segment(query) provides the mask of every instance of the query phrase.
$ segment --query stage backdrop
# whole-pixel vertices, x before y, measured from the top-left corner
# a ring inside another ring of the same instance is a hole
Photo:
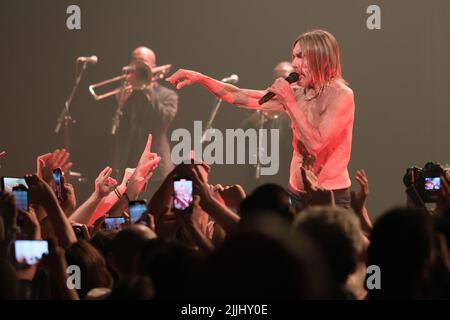
[[[343,75],[354,91],[356,106],[352,156],[349,169],[353,178],[356,169],[365,168],[370,184],[369,212],[373,218],[394,204],[403,204],[405,200],[402,177],[407,167],[433,161],[445,164],[450,157],[450,136],[448,132],[450,79],[450,2],[445,0],[419,1],[398,0],[394,1],[357,0],[331,1],[207,0],[176,1],[172,0],[101,0],[89,1],[41,0],[37,1],[3,0],[0,4],[1,61],[0,128],[0,149],[8,151],[7,157],[1,160],[1,175],[21,175],[35,170],[35,156],[62,146],[62,135],[53,134],[57,118],[74,80],[76,57],[96,54],[100,63],[88,68],[73,101],[71,112],[76,122],[70,129],[71,157],[75,163],[74,170],[82,173],[90,180],[85,184],[77,185],[80,203],[93,188],[93,181],[100,170],[111,163],[111,119],[115,109],[114,100],[95,102],[88,92],[88,85],[118,75],[122,66],[126,65],[133,48],[144,44],[156,50],[158,64],[172,64],[174,70],[188,67],[221,79],[235,72],[240,78],[239,86],[250,88],[265,89],[272,83],[272,67],[280,61],[290,59],[293,40],[302,32],[315,28],[330,30],[339,41],[342,53]],[[180,91],[179,111],[171,129],[183,127],[193,131],[193,120],[207,120],[213,104],[213,97],[200,87],[192,87]],[[212,182],[225,184],[238,183],[254,187],[252,166],[241,165],[217,166],[213,167]],[[241,120],[250,112],[224,104],[217,117],[215,126],[221,129],[241,127]],[[66,8],[75,3],[81,8],[81,30],[68,30]],[[381,30],[369,30],[366,25],[368,5],[377,4],[381,10]],[[265,180],[287,185],[286,173]],[[281,166],[289,166],[290,154],[282,151]]]

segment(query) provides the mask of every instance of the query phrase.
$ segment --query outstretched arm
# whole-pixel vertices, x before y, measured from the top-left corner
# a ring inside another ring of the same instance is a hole
[[[218,98],[228,103],[249,109],[260,109],[278,111],[284,110],[282,106],[275,98],[263,105],[259,105],[258,100],[268,91],[260,90],[242,89],[230,84],[222,82],[195,71],[180,69],[168,78],[166,80],[175,85],[178,90],[185,86],[195,84],[200,84],[213,94]]]

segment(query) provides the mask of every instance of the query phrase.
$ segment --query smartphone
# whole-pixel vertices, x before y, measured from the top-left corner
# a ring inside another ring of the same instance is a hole
[[[82,226],[78,225],[72,225],[72,227],[77,238],[79,240],[83,239],[83,235]]]
[[[13,187],[12,190],[12,194],[15,196],[16,202],[17,207],[21,210],[27,212],[29,211],[28,190],[24,185],[20,184],[18,185]]]
[[[2,177],[1,180],[1,187],[3,191],[7,192],[12,193],[14,187],[21,185],[25,186],[28,190],[28,186],[24,178],[12,177]]]
[[[48,248],[48,241],[44,240],[14,240],[14,246],[16,262],[21,265],[33,265],[37,263],[42,259],[43,255],[49,253]]]
[[[145,200],[137,200],[135,201],[130,201],[129,203],[130,223],[132,224],[137,222],[147,211],[147,204]]]
[[[173,184],[174,193],[173,202],[173,207],[178,210],[183,211],[191,207],[193,200],[193,184],[191,179],[187,178],[175,178]]]
[[[441,182],[441,181],[440,177],[425,177],[425,180],[424,189],[430,191],[435,191],[440,190]]]
[[[55,189],[54,190],[56,195],[59,200],[62,200],[62,192],[61,177],[62,173],[60,168],[57,168],[53,170],[53,176],[55,185]]]
[[[122,226],[125,222],[125,217],[108,217],[110,218],[105,218],[104,223],[104,225],[105,229],[110,230],[121,230]]]

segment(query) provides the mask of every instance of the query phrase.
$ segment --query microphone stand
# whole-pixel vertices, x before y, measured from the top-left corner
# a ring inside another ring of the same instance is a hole
[[[70,144],[69,125],[77,122],[71,117],[70,112],[70,106],[77,90],[82,77],[87,66],[87,62],[83,62],[82,67],[76,78],[70,94],[68,98],[65,102],[64,106],[57,120],[57,124],[54,133],[57,134],[60,132],[62,126],[63,129],[64,143],[64,148],[69,151]],[[85,182],[87,179],[83,177],[81,173],[69,170],[66,174],[68,181],[72,176],[79,182]]]
[[[212,124],[215,118],[220,106],[222,102],[222,100],[218,98],[216,98],[214,107],[208,122],[205,129],[204,130],[201,137],[200,144],[204,142],[206,137],[206,133],[212,126]],[[234,83],[238,82],[239,78],[237,75],[234,74],[229,77],[222,79],[221,82],[228,83]]]
[[[255,177],[258,181],[260,178],[261,168],[261,164],[260,160],[262,149],[262,144],[261,139],[262,141],[260,134],[262,134],[262,130],[264,129],[265,115],[263,110],[260,110],[260,122],[258,134],[258,144],[257,157],[256,155],[257,160],[256,167]]]
[[[200,143],[202,143],[204,142],[206,137],[206,133],[212,126],[212,124],[216,116],[222,102],[222,100],[217,98],[215,101],[215,105],[211,114],[208,122],[203,132]]]
[[[120,119],[122,115],[125,102],[125,90],[128,83],[127,77],[124,77],[122,80],[120,89],[118,97],[118,103],[117,108],[112,120],[112,128],[111,133],[114,137],[114,163],[113,165],[115,173],[116,178],[119,179],[120,161],[120,145],[119,136],[117,132],[120,126]],[[126,71],[123,72],[126,73]]]

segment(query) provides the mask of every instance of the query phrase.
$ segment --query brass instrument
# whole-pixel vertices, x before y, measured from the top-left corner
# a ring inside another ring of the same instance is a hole
[[[95,100],[101,100],[117,94],[123,89],[120,87],[116,88],[107,92],[100,94],[96,93],[95,89],[114,82],[122,81],[126,81],[125,88],[124,86],[125,91],[134,90],[142,90],[152,84],[153,82],[163,78],[170,70],[171,66],[170,64],[151,68],[143,62],[137,61],[128,66],[124,67],[122,70],[123,74],[112,78],[89,86],[89,91]]]

